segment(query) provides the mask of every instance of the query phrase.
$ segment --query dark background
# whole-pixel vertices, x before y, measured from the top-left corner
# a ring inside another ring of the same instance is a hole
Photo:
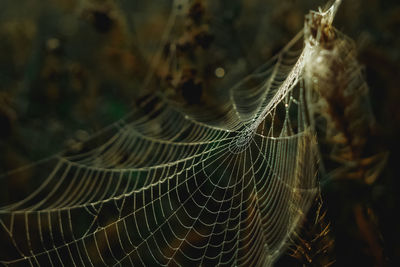
[[[317,8],[324,1],[260,1],[198,1],[203,8],[187,13],[189,5],[182,4],[179,24],[195,23],[200,30],[191,32],[174,27],[169,37],[163,40],[162,36],[170,13],[171,1],[99,1],[60,0],[56,1],[22,0],[0,2],[0,174],[49,156],[62,150],[76,148],[92,134],[120,118],[140,103],[141,96],[160,92],[187,105],[205,105],[223,89],[231,86],[275,54],[302,28],[304,15],[312,8]],[[358,50],[360,63],[365,66],[365,75],[370,88],[371,103],[379,126],[379,141],[390,153],[387,165],[381,176],[372,185],[355,180],[340,180],[327,182],[322,190],[335,242],[334,251],[337,266],[400,266],[400,227],[396,217],[399,205],[399,173],[397,154],[400,147],[400,90],[398,83],[400,75],[400,6],[397,1],[353,0],[344,2],[340,8],[334,23],[337,28],[355,40]],[[178,40],[181,49],[193,50],[182,71],[189,74],[187,80],[175,82],[175,86],[167,86],[169,80],[162,57],[159,64],[154,65],[153,55],[165,49],[172,40]],[[214,69],[222,66],[227,74],[223,79],[215,77]],[[367,219],[367,226],[360,221],[360,216]]]

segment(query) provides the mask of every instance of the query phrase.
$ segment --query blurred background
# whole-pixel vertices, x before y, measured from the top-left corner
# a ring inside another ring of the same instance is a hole
[[[212,0],[181,1],[153,0],[149,1],[127,0],[21,0],[0,2],[0,174],[50,156],[63,150],[76,150],[89,136],[122,117],[140,104],[142,96],[159,93],[187,106],[217,105],[222,92],[246,76],[280,50],[303,26],[304,16],[310,10],[324,5],[325,1],[299,0],[284,1],[272,0]],[[371,103],[378,125],[379,145],[391,152],[383,174],[372,183],[354,179],[341,179],[326,182],[322,189],[323,200],[331,226],[332,252],[336,266],[400,266],[400,227],[395,217],[400,206],[400,175],[396,155],[400,147],[400,90],[398,80],[400,76],[400,5],[397,1],[354,0],[343,1],[334,23],[336,27],[354,40],[357,46],[359,62],[365,66],[365,76],[370,88]],[[293,257],[285,256],[276,264],[282,266],[305,265],[320,266],[319,262],[293,261]],[[9,190],[18,190],[18,183],[12,183]],[[178,59],[170,60],[171,53]],[[171,22],[171,13],[176,20]]]

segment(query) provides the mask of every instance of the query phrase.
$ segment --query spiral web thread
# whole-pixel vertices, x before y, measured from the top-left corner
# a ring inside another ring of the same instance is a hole
[[[9,174],[8,179],[28,173],[35,178],[36,185],[26,196],[12,196],[15,200],[3,204],[0,210],[1,263],[8,266],[28,265],[33,266],[121,266],[134,265],[155,266],[176,265],[187,266],[191,264],[209,266],[217,265],[269,266],[283,253],[291,235],[301,221],[318,189],[316,178],[316,144],[314,135],[308,125],[304,83],[301,78],[307,51],[302,45],[302,34],[299,34],[274,58],[231,89],[229,102],[224,105],[225,112],[218,121],[207,118],[207,113],[193,111],[188,113],[154,97],[147,99],[142,108],[127,116],[87,142],[79,153],[58,155],[35,165]]]

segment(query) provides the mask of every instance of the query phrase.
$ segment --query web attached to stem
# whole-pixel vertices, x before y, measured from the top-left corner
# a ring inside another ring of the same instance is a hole
[[[150,266],[229,265],[252,266],[271,265],[283,252],[292,233],[298,226],[318,190],[316,175],[317,164],[316,141],[309,122],[305,89],[302,75],[307,52],[300,33],[274,58],[235,86],[230,91],[230,100],[222,106],[223,114],[217,119],[208,117],[207,112],[183,110],[155,97],[147,98],[142,107],[85,143],[80,153],[63,153],[31,167],[10,173],[9,177],[29,175],[41,180],[23,196],[10,196],[11,200],[0,207],[0,232],[3,251],[0,262],[10,266],[24,264],[34,266],[116,266],[139,265]]]

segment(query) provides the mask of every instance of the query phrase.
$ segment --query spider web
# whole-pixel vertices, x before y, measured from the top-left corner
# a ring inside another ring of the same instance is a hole
[[[24,264],[34,266],[112,266],[143,265],[147,266],[184,265],[233,265],[248,266],[271,265],[284,251],[291,235],[299,225],[318,189],[316,176],[317,160],[315,136],[309,125],[302,72],[309,52],[303,45],[301,32],[276,56],[230,90],[230,99],[222,107],[223,112],[217,118],[206,111],[177,107],[155,96],[146,98],[140,108],[87,141],[79,153],[62,153],[34,165],[8,174],[8,178],[27,175],[35,177],[36,187],[26,186],[30,192],[23,196],[15,195],[0,208],[0,232],[3,251],[0,258],[2,264],[11,266]]]

